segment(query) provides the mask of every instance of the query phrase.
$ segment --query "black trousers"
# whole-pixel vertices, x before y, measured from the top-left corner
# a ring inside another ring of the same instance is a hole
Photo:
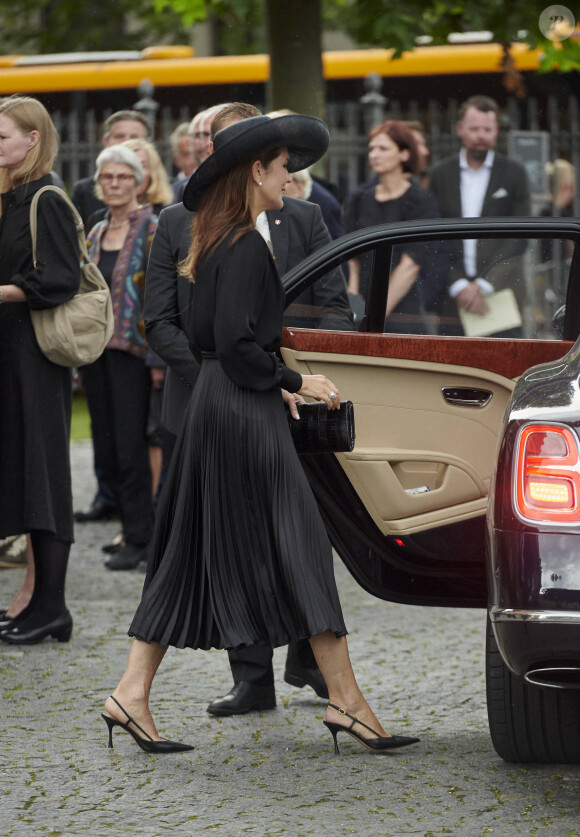
[[[142,359],[121,350],[107,349],[95,363],[82,367],[82,374],[91,420],[95,469],[115,493],[127,544],[146,545],[152,536],[153,516],[151,473],[146,432],[149,407],[150,374]]]
[[[246,681],[263,686],[273,685],[274,677],[272,663],[273,649],[267,646],[257,645],[228,651],[229,659],[234,682]],[[318,668],[308,639],[288,645],[286,666],[291,669],[294,665],[304,668]]]

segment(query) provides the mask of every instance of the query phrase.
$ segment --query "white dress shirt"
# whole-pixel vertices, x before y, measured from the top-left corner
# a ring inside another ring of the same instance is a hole
[[[463,147],[459,153],[460,176],[460,189],[462,217],[480,217],[486,192],[489,184],[494,157],[494,150],[488,151],[485,161],[479,169],[473,169],[468,165],[466,151]],[[476,252],[477,244],[477,239],[468,239],[463,241],[464,266],[466,275],[470,277],[477,276]],[[453,298],[468,285],[468,279],[459,279],[450,286],[449,293]],[[480,278],[476,280],[483,294],[493,292],[493,285]]]

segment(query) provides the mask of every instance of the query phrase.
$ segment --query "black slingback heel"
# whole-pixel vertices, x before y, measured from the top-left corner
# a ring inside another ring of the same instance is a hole
[[[186,751],[194,749],[193,745],[186,744],[169,740],[164,740],[156,741],[135,721],[131,717],[112,694],[110,697],[127,717],[127,722],[124,723],[105,713],[101,713],[101,717],[105,720],[109,731],[109,738],[108,747],[113,749],[112,736],[113,727],[118,726],[125,730],[131,735],[142,750],[149,753],[169,753]],[[128,725],[133,724],[144,736],[140,735]]]
[[[415,737],[394,735],[392,736],[380,736],[370,727],[358,719],[332,703],[327,705],[334,709],[347,718],[351,719],[351,723],[349,727],[342,725],[326,721],[322,721],[332,734],[335,747],[335,754],[340,755],[337,739],[338,732],[345,732],[349,734],[359,742],[364,747],[375,752],[385,752],[388,750],[407,746],[419,742],[420,739]],[[377,736],[374,738],[366,738],[357,733],[353,728],[357,723]]]

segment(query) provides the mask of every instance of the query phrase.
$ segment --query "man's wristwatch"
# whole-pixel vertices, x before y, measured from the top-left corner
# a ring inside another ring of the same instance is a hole
[[[0,289],[0,304],[4,302],[4,295],[2,289]]]

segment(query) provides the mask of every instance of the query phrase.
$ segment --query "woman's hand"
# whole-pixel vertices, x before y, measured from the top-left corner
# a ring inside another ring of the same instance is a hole
[[[20,287],[14,284],[9,284],[5,285],[0,285],[0,290],[2,290],[3,301],[4,303],[13,302],[21,302],[26,301],[26,296]]]
[[[286,389],[281,389],[282,396],[285,403],[288,406],[290,413],[294,419],[299,419],[299,415],[296,404],[300,403],[304,403],[304,398],[297,393],[291,393],[285,390]]]
[[[151,380],[153,388],[157,390],[161,390],[164,384],[166,372],[166,367],[151,367],[150,370]]]
[[[340,405],[340,398],[338,389],[325,375],[302,375],[303,384],[298,395],[311,397],[318,401],[325,401],[327,405],[328,409],[339,409]]]

